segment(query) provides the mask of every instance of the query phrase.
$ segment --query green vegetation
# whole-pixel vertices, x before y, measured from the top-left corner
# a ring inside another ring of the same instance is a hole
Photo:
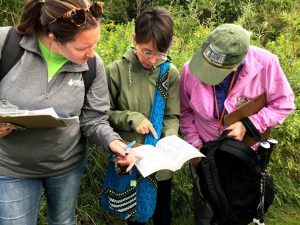
[[[296,0],[200,0],[156,0],[152,1],[146,0],[115,0],[113,1],[105,1],[105,13],[101,33],[101,40],[96,50],[106,63],[120,58],[130,44],[134,25],[132,19],[145,7],[149,5],[159,5],[167,7],[175,18],[175,34],[174,43],[169,52],[175,65],[181,70],[183,63],[187,61],[212,29],[223,22],[237,23],[252,31],[252,43],[270,50],[278,56],[284,71],[295,93],[297,110],[280,126],[272,130],[272,136],[280,142],[273,154],[270,164],[270,173],[274,176],[276,199],[266,216],[266,224],[279,225],[294,225],[299,224],[300,218],[300,121],[300,15],[300,2]],[[88,167],[82,183],[81,190],[78,201],[78,224],[91,225],[111,224],[116,225],[125,223],[118,220],[104,212],[99,205],[99,197],[108,155],[95,146],[91,146]],[[188,166],[186,165],[174,175],[172,202],[174,225],[192,225],[193,217],[191,199],[191,181]],[[23,3],[19,0],[12,0],[8,1],[0,0],[0,25],[10,25],[15,23],[18,17],[18,10]],[[39,219],[39,224],[45,224],[46,209],[44,200],[41,209],[42,215]]]

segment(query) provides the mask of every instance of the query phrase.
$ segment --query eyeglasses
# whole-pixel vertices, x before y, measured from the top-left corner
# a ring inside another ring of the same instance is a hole
[[[72,22],[74,24],[78,27],[79,27],[85,24],[86,22],[86,14],[89,13],[95,18],[98,19],[101,17],[102,17],[103,11],[103,3],[101,2],[96,2],[92,4],[87,8],[85,9],[79,8],[73,9],[65,13],[60,17],[55,19],[49,23],[49,26],[54,23],[62,21]]]
[[[145,49],[144,49],[139,45],[141,52],[148,58],[152,58],[150,57],[156,56],[158,58],[166,57],[166,53],[159,52],[153,53],[155,52]]]

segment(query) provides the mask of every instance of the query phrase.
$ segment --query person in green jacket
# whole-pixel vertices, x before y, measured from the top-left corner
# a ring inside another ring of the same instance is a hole
[[[163,8],[157,7],[152,7],[145,10],[137,17],[135,25],[135,32],[132,39],[134,47],[129,48],[120,60],[111,63],[106,67],[106,71],[110,94],[111,108],[109,115],[109,122],[117,133],[126,141],[130,141],[135,140],[141,144],[145,143],[145,137],[149,135],[157,141],[164,136],[174,135],[178,135],[179,125],[179,77],[178,72],[175,66],[171,64],[164,76],[158,79],[160,69],[165,62],[169,62],[170,58],[166,54],[171,45],[173,36],[173,22],[169,12]],[[172,175],[171,171],[165,170],[157,172],[156,177],[158,181],[157,198],[157,202],[153,218],[155,225],[167,225],[171,224],[171,212],[170,208]],[[151,122],[151,112],[157,108],[154,102],[155,91],[159,91],[163,97],[165,106],[162,117],[161,124],[156,125]],[[143,224],[145,223],[131,222],[127,224]]]

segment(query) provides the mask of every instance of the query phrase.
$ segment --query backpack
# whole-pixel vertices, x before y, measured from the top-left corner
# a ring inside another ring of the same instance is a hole
[[[273,181],[271,176],[267,174],[266,167],[269,157],[266,153],[270,153],[272,149],[264,149],[260,146],[257,152],[245,144],[236,140],[226,138],[226,134],[223,134],[218,140],[208,142],[201,147],[201,152],[207,156],[197,166],[196,170],[200,180],[199,182],[201,191],[204,197],[211,205],[214,213],[210,224],[219,225],[245,225],[255,221],[263,221],[263,215],[267,210],[273,201],[274,197]]]
[[[24,52],[24,51],[23,47],[22,49],[19,44],[23,36],[17,33],[15,27],[11,27],[9,30],[5,40],[3,46],[1,53],[0,66],[0,82],[21,58]],[[96,60],[95,55],[93,58],[89,58],[87,62],[89,67],[89,70],[83,72],[82,76],[83,78],[85,88],[85,92],[86,94],[96,76]]]

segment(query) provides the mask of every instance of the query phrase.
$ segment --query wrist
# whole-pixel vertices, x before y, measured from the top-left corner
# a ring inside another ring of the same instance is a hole
[[[193,146],[199,150],[200,150],[203,144],[201,140],[199,139],[196,140],[190,144]]]

